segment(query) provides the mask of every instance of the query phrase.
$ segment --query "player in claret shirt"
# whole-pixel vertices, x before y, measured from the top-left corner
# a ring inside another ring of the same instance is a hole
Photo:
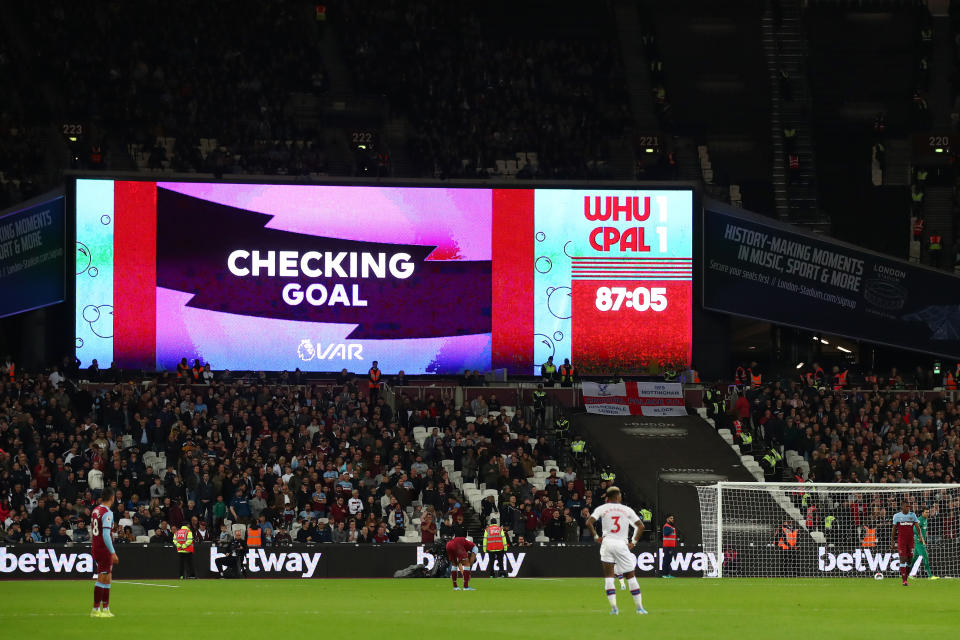
[[[478,550],[477,546],[471,541],[464,537],[456,537],[446,543],[445,547],[451,566],[451,574],[454,590],[460,590],[457,581],[457,573],[458,569],[463,576],[464,582],[463,591],[472,591],[476,589],[469,587],[470,575],[470,571],[476,554]]]
[[[91,515],[91,531],[92,553],[98,575],[94,591],[94,606],[90,617],[110,618],[114,617],[109,608],[109,604],[112,575],[112,566],[118,563],[118,558],[116,554],[112,540],[112,530],[114,519],[112,508],[115,498],[113,488],[107,487],[102,492],[99,506],[94,509]]]
[[[894,548],[898,551],[900,571],[903,586],[908,586],[908,578],[911,567],[915,541],[914,532],[918,535],[920,542],[925,545],[926,541],[920,527],[919,519],[914,512],[910,510],[910,503],[902,502],[901,511],[893,515],[893,528],[892,535]]]

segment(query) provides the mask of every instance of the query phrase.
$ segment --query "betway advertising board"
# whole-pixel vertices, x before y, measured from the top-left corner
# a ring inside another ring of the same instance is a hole
[[[416,564],[432,569],[437,559],[427,546],[408,544],[369,545],[322,544],[249,549],[244,557],[250,577],[304,579],[327,578],[389,578],[399,569]],[[851,549],[846,551],[819,546],[817,555],[804,553],[804,561],[793,566],[794,573],[777,574],[778,561],[768,553],[744,550],[732,572],[725,566],[725,575],[740,577],[814,576],[833,577],[871,577],[877,572],[895,576],[900,566],[898,553],[875,549]],[[86,579],[93,576],[94,566],[89,547],[68,545],[0,547],[0,579]],[[503,555],[509,577],[596,577],[600,575],[599,550],[597,545],[557,545],[513,548]],[[667,572],[674,576],[700,577],[716,575],[719,564],[716,554],[693,547],[679,547],[671,560],[666,560],[663,549],[651,544],[641,544],[634,548],[637,577],[655,577]],[[122,562],[114,567],[114,579],[175,579],[179,574],[173,546],[145,545],[124,545],[117,549]],[[216,560],[223,556],[215,545],[198,545],[195,562],[198,577],[207,578],[216,576]],[[492,554],[478,553],[471,570],[480,577],[488,576],[497,561]],[[911,575],[918,575],[920,560],[911,563]],[[947,567],[937,553],[932,559],[936,566]]]
[[[417,563],[432,570],[437,559],[428,546],[408,544],[362,545],[322,544],[248,549],[244,561],[251,577],[306,579],[325,578],[388,578],[401,569]],[[0,579],[84,579],[92,576],[95,567],[88,546],[58,545],[44,546],[21,545],[0,547]],[[595,577],[600,575],[599,547],[595,545],[513,547],[503,555],[509,577]],[[176,552],[172,546],[148,545],[125,545],[117,548],[121,563],[114,567],[114,579],[172,579],[178,576]],[[671,565],[674,575],[701,576],[716,569],[716,558],[695,548],[679,549]],[[663,550],[653,545],[640,545],[635,549],[638,576],[657,576],[664,563]],[[216,560],[224,556],[216,545],[202,544],[197,547],[195,565],[199,578],[217,576]],[[478,553],[471,569],[479,576],[487,576],[498,562],[491,553]]]
[[[707,309],[949,357],[960,357],[960,278],[949,273],[898,260],[794,228],[757,215],[709,203],[704,211],[703,305]]]
[[[607,415],[638,415],[654,417],[659,416],[687,416],[681,383],[646,382],[636,382],[632,381],[613,384],[583,382],[582,389],[584,404],[588,413]]]

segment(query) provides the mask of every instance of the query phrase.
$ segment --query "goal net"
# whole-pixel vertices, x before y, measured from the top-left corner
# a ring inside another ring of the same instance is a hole
[[[960,485],[917,485],[798,483],[754,483],[722,482],[714,485],[698,487],[704,551],[724,560],[705,572],[709,577],[872,577],[879,573],[887,577],[898,576],[900,561],[892,536],[892,518],[906,500],[918,516],[926,514],[926,548],[916,547],[909,563],[912,577],[960,577]]]

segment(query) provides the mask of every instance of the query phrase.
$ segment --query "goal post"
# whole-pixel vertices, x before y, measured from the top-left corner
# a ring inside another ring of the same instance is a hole
[[[708,577],[872,577],[877,573],[890,577],[897,576],[901,560],[892,538],[892,518],[906,501],[919,517],[927,509],[927,545],[917,546],[909,562],[911,577],[960,577],[960,485],[930,484],[769,483],[720,482],[712,485],[698,486],[703,550],[716,559],[703,574]]]

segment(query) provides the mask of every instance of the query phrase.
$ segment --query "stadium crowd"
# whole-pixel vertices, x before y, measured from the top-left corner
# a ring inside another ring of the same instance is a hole
[[[960,454],[960,405],[936,395],[932,397],[917,389],[907,390],[903,377],[895,369],[881,380],[875,376],[859,390],[824,384],[812,375],[802,381],[780,380],[745,389],[736,399],[731,418],[743,425],[751,421],[768,445],[779,446],[785,451],[796,451],[805,461],[805,468],[785,469],[793,477],[821,482],[957,483]],[[921,370],[916,374],[925,382],[927,375]]]
[[[608,141],[623,136],[630,118],[623,86],[623,71],[615,43],[607,37],[614,26],[603,10],[566,15],[562,9],[532,6],[530,16],[516,4],[509,5],[511,23],[503,23],[500,3],[473,5],[434,1],[363,0],[342,3],[342,32],[346,53],[360,89],[388,95],[392,107],[405,115],[411,125],[411,155],[421,173],[446,177],[482,177],[498,161],[515,160],[518,153],[534,152],[534,159],[519,168],[520,175],[565,178],[603,177],[603,161],[609,157]],[[540,7],[549,12],[559,35],[550,38],[532,26],[544,20]]]
[[[499,517],[515,545],[545,540],[575,542],[590,534],[580,531],[600,487],[588,487],[573,468],[543,470],[542,464],[556,456],[553,426],[535,424],[499,405],[494,396],[476,398],[460,407],[429,394],[423,401],[399,396],[395,412],[379,393],[368,393],[367,380],[343,371],[332,384],[294,386],[285,380],[211,378],[208,367],[182,365],[177,371],[134,382],[107,382],[116,372],[87,369],[79,372],[59,367],[48,374],[31,375],[18,371],[0,384],[0,542],[60,542],[88,540],[89,515],[103,486],[117,487],[116,515],[120,542],[170,543],[174,530],[187,523],[199,541],[230,539],[236,526],[258,526],[263,545],[287,542],[433,542],[434,538],[469,534],[470,519]]]

